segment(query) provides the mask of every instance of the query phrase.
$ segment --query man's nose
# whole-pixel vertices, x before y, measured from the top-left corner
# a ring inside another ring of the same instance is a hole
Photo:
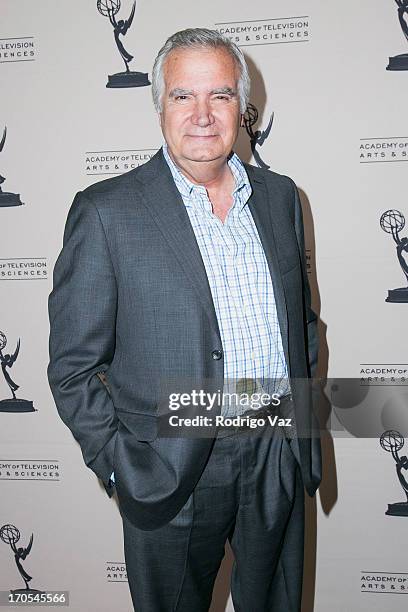
[[[197,100],[192,117],[192,122],[200,127],[206,127],[214,122],[214,118],[211,111],[211,107],[208,101],[204,100]]]

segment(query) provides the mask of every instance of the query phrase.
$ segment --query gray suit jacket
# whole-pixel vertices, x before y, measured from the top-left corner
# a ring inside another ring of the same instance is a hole
[[[157,420],[161,394],[166,387],[186,381],[184,388],[201,389],[210,392],[223,388],[223,359],[214,359],[214,351],[222,351],[220,334],[206,272],[187,212],[160,150],[149,162],[123,175],[94,184],[76,195],[67,217],[62,249],[55,265],[52,291],[49,297],[50,332],[48,378],[59,414],[80,445],[85,462],[103,482],[109,496],[113,490],[108,480],[113,469],[121,511],[140,529],[154,529],[170,521],[186,501],[202,472],[213,443],[211,438],[167,438],[158,436]],[[316,365],[317,355],[316,315],[310,309],[310,294],[305,265],[302,214],[296,187],[288,177],[246,165],[253,192],[249,204],[267,257],[275,294],[284,350],[292,383],[297,422],[303,433],[295,442],[294,452],[300,465],[304,484],[309,494],[314,495],[321,478],[320,439],[305,436],[312,420],[309,394],[296,380],[308,378]],[[100,381],[99,372],[105,372],[108,388]]]

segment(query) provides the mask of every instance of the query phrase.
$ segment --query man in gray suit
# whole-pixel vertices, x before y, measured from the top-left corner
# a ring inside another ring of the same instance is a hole
[[[139,612],[199,612],[208,610],[216,577],[228,538],[235,556],[231,585],[235,612],[299,611],[303,566],[304,488],[313,496],[321,478],[319,438],[312,435],[313,421],[308,382],[317,362],[316,316],[311,309],[305,262],[302,216],[297,190],[290,178],[242,163],[233,149],[248,101],[249,78],[243,54],[235,45],[213,30],[191,29],[173,34],[159,52],[153,71],[153,97],[166,143],[148,163],[123,175],[94,184],[76,195],[68,214],[62,250],[55,265],[53,289],[49,299],[51,333],[48,377],[59,413],[80,445],[85,462],[102,481],[109,495],[116,489],[123,523],[125,556],[134,609]],[[187,426],[174,435],[171,423],[186,412],[191,416],[209,418],[195,429]],[[243,407],[239,398],[255,396],[255,391],[277,400]],[[228,402],[221,393],[227,389],[236,391],[235,398]],[[278,408],[286,420],[274,421]]]

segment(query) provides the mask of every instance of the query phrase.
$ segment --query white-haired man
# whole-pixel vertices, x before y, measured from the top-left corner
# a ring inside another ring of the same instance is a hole
[[[320,481],[320,441],[308,435],[311,416],[303,381],[310,378],[317,361],[316,317],[310,307],[310,295],[305,266],[302,218],[296,186],[289,178],[242,163],[233,150],[249,96],[249,77],[242,51],[214,30],[190,29],[171,35],[159,53],[153,69],[153,96],[165,142],[150,162],[126,174],[96,184],[77,194],[69,212],[62,250],[55,266],[53,290],[49,299],[51,329],[49,379],[59,413],[80,444],[86,464],[102,479],[109,496],[116,487],[123,522],[125,557],[134,609],[139,612],[203,612],[209,609],[215,579],[229,539],[235,556],[231,585],[235,612],[300,611],[303,563],[304,487],[313,496]],[[195,431],[173,435],[160,429],[164,388],[184,407],[192,408],[197,397],[206,399],[190,413],[210,418]],[[275,399],[256,409],[237,400],[248,389]],[[237,391],[235,401],[208,401],[227,388]],[[279,423],[295,433],[287,437]],[[279,404],[280,420],[274,419]],[[103,371],[107,386],[100,382]]]

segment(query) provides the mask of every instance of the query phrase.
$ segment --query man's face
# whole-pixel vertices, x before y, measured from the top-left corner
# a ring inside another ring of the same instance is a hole
[[[237,138],[241,117],[237,92],[237,85],[239,70],[233,58],[223,49],[192,48],[173,50],[167,58],[164,67],[164,78],[165,86],[160,117],[162,131],[173,159],[181,165],[193,162],[208,162],[226,159],[230,153]]]

